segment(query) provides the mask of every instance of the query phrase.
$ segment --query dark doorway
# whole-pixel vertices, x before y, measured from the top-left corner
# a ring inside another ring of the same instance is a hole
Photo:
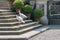
[[[54,25],[60,25],[60,1],[51,1],[50,3],[49,1],[48,10],[49,10],[48,13],[49,11],[48,16],[49,24]]]

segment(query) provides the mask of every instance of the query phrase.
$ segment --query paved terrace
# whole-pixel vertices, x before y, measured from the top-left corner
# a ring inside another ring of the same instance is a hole
[[[51,25],[47,27],[50,27],[50,29],[40,34],[39,39],[40,40],[60,40],[60,25]]]

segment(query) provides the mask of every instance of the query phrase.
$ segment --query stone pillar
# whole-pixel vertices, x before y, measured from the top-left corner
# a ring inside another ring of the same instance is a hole
[[[44,3],[44,15],[41,19],[41,23],[44,24],[48,25],[46,24],[48,24],[47,12],[47,3],[48,2]]]
[[[47,16],[47,4],[48,3],[44,4],[44,16]]]

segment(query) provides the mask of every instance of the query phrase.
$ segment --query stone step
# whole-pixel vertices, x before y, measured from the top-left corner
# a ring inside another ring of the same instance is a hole
[[[6,9],[7,10],[11,8],[7,7],[0,7],[0,9]]]
[[[5,26],[9,27],[16,26],[22,24],[23,26],[24,23],[18,22],[8,22],[10,23],[4,22],[6,23],[0,23],[0,27],[7,27]],[[25,24],[26,23],[29,23],[33,21],[31,20],[25,20]]]
[[[7,1],[0,1],[1,4],[4,4],[5,3],[6,5]]]
[[[0,0],[0,2],[6,3],[8,1],[2,1]]]
[[[0,19],[0,23],[4,23],[7,22],[5,23],[12,22],[17,22],[19,21],[15,18],[10,18],[6,19]]]
[[[6,10],[0,9],[0,12],[11,12],[11,10]]]
[[[16,12],[1,12],[0,15],[17,15]]]
[[[33,40],[33,39],[38,39],[39,40],[38,37],[39,37],[41,32],[48,30],[49,29],[49,27],[41,27],[33,30],[20,35],[0,35],[0,40],[29,40],[29,39],[32,39]],[[34,38],[32,39],[32,38]]]
[[[0,16],[15,16],[19,15],[15,13],[16,14],[10,13],[12,14],[1,14],[0,12]]]
[[[31,20],[25,20],[25,23],[34,22]]]
[[[0,15],[0,19],[12,18],[16,18],[16,15]]]
[[[1,1],[8,1],[6,0],[0,0]]]
[[[39,24],[37,25],[35,25],[24,29],[16,31],[0,31],[0,35],[17,35],[22,34],[26,32],[28,32],[39,27],[41,27],[41,25]]]
[[[0,2],[0,7],[8,7],[8,3],[6,2]]]
[[[14,31],[23,29],[31,26],[35,24],[35,25],[39,23],[37,22],[30,22],[32,23],[27,23],[22,25],[22,24],[17,26],[9,27],[0,27],[0,31]]]
[[[0,4],[0,7],[8,7],[8,5],[4,4]]]
[[[0,7],[8,7],[8,5],[4,4],[0,4]]]
[[[0,2],[7,3],[9,1],[5,0],[0,0]]]
[[[11,22],[7,23],[0,23],[0,26],[11,26],[20,24],[20,22]]]

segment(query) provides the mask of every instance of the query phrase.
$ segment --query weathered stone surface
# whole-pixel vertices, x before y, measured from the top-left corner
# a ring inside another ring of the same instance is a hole
[[[48,27],[52,27],[50,29],[40,34],[39,35],[39,39],[37,40],[60,40],[60,25],[52,25]]]

